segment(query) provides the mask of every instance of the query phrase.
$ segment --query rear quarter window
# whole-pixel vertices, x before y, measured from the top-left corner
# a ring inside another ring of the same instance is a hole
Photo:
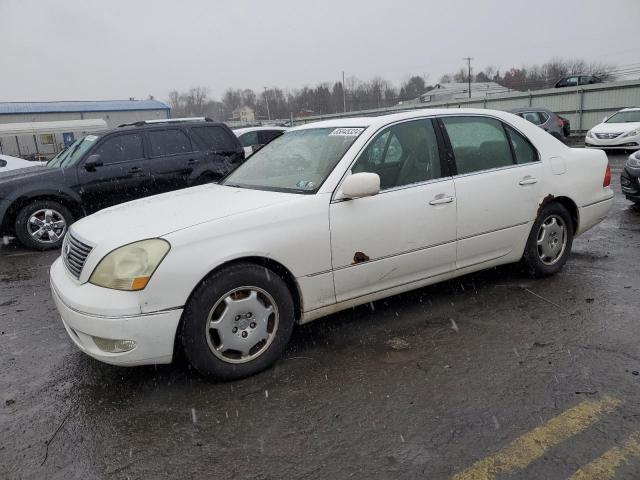
[[[200,126],[191,128],[193,134],[207,149],[217,151],[227,151],[234,150],[238,147],[236,143],[229,132],[221,126]]]

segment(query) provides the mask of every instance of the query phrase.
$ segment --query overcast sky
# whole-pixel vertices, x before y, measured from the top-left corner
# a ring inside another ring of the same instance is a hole
[[[231,1],[143,0],[0,0],[0,49],[3,67],[0,71],[0,101],[66,100],[144,98],[151,94],[164,101],[171,89],[185,90],[196,85],[208,86],[211,96],[218,99],[227,87],[261,89],[265,86],[295,88],[340,79],[342,70],[363,80],[379,75],[397,84],[412,74],[426,75],[434,82],[444,73],[454,71],[464,65],[463,57],[474,57],[473,65],[482,68],[487,65],[505,68],[525,64],[542,63],[555,56],[640,66],[640,0],[437,0],[398,0],[388,1],[364,0],[235,0]]]

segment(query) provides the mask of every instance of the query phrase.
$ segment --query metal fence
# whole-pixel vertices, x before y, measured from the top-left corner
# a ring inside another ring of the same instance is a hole
[[[401,104],[392,107],[323,115],[295,118],[294,125],[327,119],[360,116],[373,116],[425,108],[484,108],[498,110],[506,110],[523,107],[541,107],[549,109],[570,120],[572,132],[583,133],[602,121],[603,117],[608,116],[625,107],[640,106],[640,80],[628,81],[611,82],[575,87],[555,88],[523,92],[512,92],[507,94],[432,102]]]

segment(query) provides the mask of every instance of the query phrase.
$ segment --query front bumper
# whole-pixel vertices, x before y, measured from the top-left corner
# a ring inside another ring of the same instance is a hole
[[[586,136],[585,139],[585,146],[593,148],[628,150],[640,149],[640,136],[624,137],[620,136],[613,139],[599,139]]]
[[[89,284],[78,284],[73,282],[67,273],[59,258],[51,267],[50,279],[53,298],[66,330],[72,340],[80,350],[94,358],[103,362],[115,365],[128,366],[169,363],[172,361],[175,336],[182,312],[182,308],[146,313],[125,314],[105,315],[103,306],[96,308],[101,314],[86,311],[71,306],[73,302],[69,298],[87,296],[79,292],[84,289],[92,290],[94,297],[96,287]],[[102,339],[121,340],[133,340],[136,346],[126,352],[112,353],[101,349],[96,343],[95,337]],[[107,296],[112,292],[103,288],[105,295],[104,302],[108,304]],[[128,294],[136,292],[118,292],[118,294]]]

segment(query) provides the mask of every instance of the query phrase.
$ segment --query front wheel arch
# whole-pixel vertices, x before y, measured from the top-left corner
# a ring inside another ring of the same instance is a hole
[[[26,206],[34,202],[45,200],[56,202],[67,208],[71,213],[74,219],[77,220],[85,215],[81,204],[70,198],[65,195],[45,194],[37,194],[32,196],[21,196],[15,199],[8,208],[2,221],[1,230],[5,232],[15,234],[13,226],[14,226],[18,213]]]
[[[299,286],[294,276],[289,269],[279,262],[268,257],[256,256],[249,256],[236,258],[219,265],[206,274],[192,289],[185,303],[186,306],[191,299],[194,293],[202,283],[220,271],[237,264],[252,264],[264,267],[278,276],[285,282],[293,300],[294,306],[295,320],[299,321],[302,316],[302,307],[303,309],[302,297]],[[180,346],[181,342],[180,333],[182,329],[183,319],[181,316],[176,332],[174,343],[174,358],[180,355]]]

